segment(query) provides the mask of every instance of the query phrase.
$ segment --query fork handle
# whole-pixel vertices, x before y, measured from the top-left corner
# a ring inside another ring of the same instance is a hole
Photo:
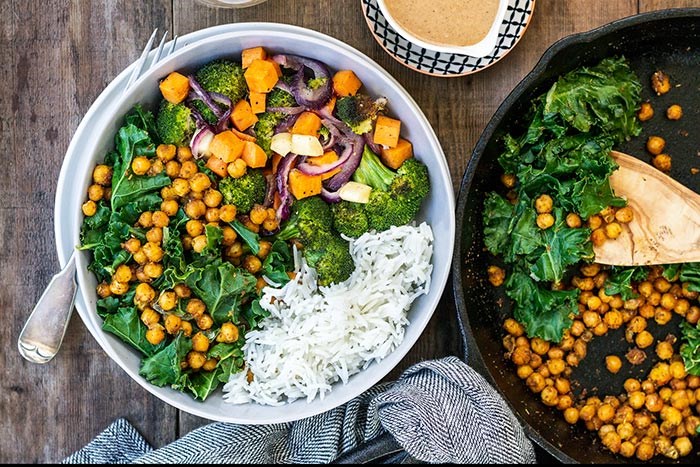
[[[73,253],[63,270],[54,276],[37,303],[20,334],[18,341],[18,348],[21,355],[26,359],[32,362],[41,364],[49,362],[57,353],[64,337],[73,307],[77,288],[76,277],[76,266],[75,253]]]

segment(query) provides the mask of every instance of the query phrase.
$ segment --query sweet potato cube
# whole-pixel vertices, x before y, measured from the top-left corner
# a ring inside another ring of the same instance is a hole
[[[267,58],[266,61],[270,63],[276,71],[278,78],[281,78],[283,74],[281,68],[279,64],[271,59],[272,58]]]
[[[231,115],[231,119],[236,128],[240,131],[244,131],[256,123],[258,120],[257,116],[253,112],[250,104],[244,98],[235,104]]]
[[[227,164],[232,162],[241,156],[244,148],[244,142],[231,131],[227,130],[214,136],[210,144],[209,149],[213,156],[217,157]]]
[[[405,161],[413,156],[412,144],[407,140],[400,138],[396,146],[392,148],[382,148],[381,157],[382,162],[387,166],[395,170],[399,168],[403,163]]]
[[[217,157],[212,155],[207,161],[206,166],[215,173],[221,177],[224,178],[228,176],[227,169],[227,165],[224,161]]]
[[[320,194],[322,187],[322,179],[320,175],[313,176],[304,174],[299,169],[293,169],[289,175],[289,188],[291,193],[297,200]]]
[[[269,61],[256,59],[248,67],[244,74],[245,79],[250,91],[253,92],[266,93],[270,92],[278,81],[278,74],[273,64]]]
[[[267,156],[264,150],[260,146],[253,142],[245,141],[243,151],[241,157],[246,163],[248,167],[255,168],[260,168],[264,167],[267,163]]]
[[[337,161],[339,157],[336,152],[331,150],[326,152],[322,156],[316,157],[310,157],[305,160],[311,165],[320,166],[330,164]],[[332,177],[336,174],[342,170],[341,166],[329,172],[320,176],[323,181]]]
[[[355,95],[361,87],[362,83],[352,70],[340,70],[333,77],[333,88],[336,94],[342,97]]]
[[[379,116],[377,119],[373,139],[376,144],[382,145],[393,148],[397,146],[399,139],[401,121],[384,116]]]
[[[254,60],[267,60],[267,53],[263,47],[254,47],[242,51],[242,68],[248,68]]]
[[[187,96],[189,92],[189,82],[188,78],[177,72],[172,72],[160,83],[159,87],[164,99],[173,104],[177,104],[183,101]]]
[[[251,92],[249,97],[251,109],[254,114],[264,113],[266,109],[266,94],[254,92]]]
[[[291,130],[291,134],[311,135],[309,136],[319,137],[319,131],[322,125],[321,119],[315,113],[306,111],[306,112],[301,113]]]
[[[246,133],[242,132],[239,131],[234,128],[233,128],[229,130],[240,139],[244,141],[247,141],[256,142],[256,138],[253,136]]]

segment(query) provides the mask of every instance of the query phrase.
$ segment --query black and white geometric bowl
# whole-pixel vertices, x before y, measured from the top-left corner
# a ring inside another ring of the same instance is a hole
[[[364,15],[371,32],[377,41],[389,55],[405,66],[421,73],[441,77],[456,77],[471,74],[482,70],[494,64],[506,55],[518,42],[523,35],[528,26],[537,0],[508,0],[507,10],[499,31],[497,44],[491,53],[483,57],[475,57],[467,55],[439,52],[424,48],[412,43],[396,32],[387,21],[379,8],[376,0],[361,0]]]

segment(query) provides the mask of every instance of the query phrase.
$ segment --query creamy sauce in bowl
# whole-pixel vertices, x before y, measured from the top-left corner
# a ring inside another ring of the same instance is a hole
[[[419,39],[432,44],[454,46],[468,46],[478,43],[486,37],[496,17],[499,6],[499,0],[385,0],[386,8],[395,21],[405,30]]]

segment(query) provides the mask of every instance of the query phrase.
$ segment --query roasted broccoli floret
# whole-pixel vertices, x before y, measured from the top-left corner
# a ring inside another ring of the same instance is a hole
[[[355,268],[354,262],[349,250],[349,243],[329,232],[319,231],[308,243],[304,248],[304,256],[308,264],[316,270],[318,275],[318,283],[321,285],[328,285],[334,283],[339,283],[348,279]]]
[[[332,205],[333,223],[335,230],[349,237],[357,238],[369,230],[369,222],[365,211],[365,207],[363,204],[345,201]]]
[[[195,73],[195,78],[205,91],[220,93],[230,98],[234,105],[238,101],[245,96],[247,89],[247,85],[244,76],[244,72],[241,66],[231,61],[225,60],[214,60],[201,68]],[[215,124],[218,120],[214,113],[209,109],[205,103],[199,100],[195,100],[192,104],[197,111],[201,114],[203,118],[211,124]]]
[[[292,94],[278,88],[273,88],[271,92],[267,96],[266,107],[294,107],[298,105]]]
[[[407,224],[415,218],[419,211],[423,200],[428,194],[430,187],[427,169],[425,165],[414,159],[409,159],[400,166],[387,191],[374,189],[370,195],[370,199],[365,207],[370,229],[381,231],[385,230],[392,226],[398,226]]]
[[[225,203],[234,205],[239,213],[248,213],[252,209],[254,205],[263,203],[266,192],[266,180],[261,169],[249,169],[246,174],[239,178],[226,177],[219,182],[219,190],[223,196]]]
[[[317,270],[319,284],[324,285],[345,281],[354,269],[354,263],[349,252],[349,244],[332,231],[333,219],[330,206],[319,195],[296,201],[292,206],[292,215],[280,232],[276,234],[275,238],[281,240],[298,239],[303,246],[303,254],[308,264]]]
[[[195,129],[195,123],[191,114],[191,110],[183,104],[173,104],[163,99],[156,120],[156,130],[160,139],[163,144],[172,144],[180,146],[187,145]]]
[[[352,178],[355,181],[369,186],[376,190],[386,191],[389,187],[397,174],[382,163],[378,156],[367,146],[365,146],[360,164],[354,173]]]
[[[379,98],[375,100],[368,96],[361,94],[339,98],[336,104],[336,113],[337,117],[350,127],[354,133],[362,135],[372,130],[373,123],[379,114],[386,106],[386,98]]]
[[[356,236],[369,230],[383,231],[392,226],[404,225],[412,221],[420,209],[423,200],[429,192],[430,184],[427,169],[425,165],[413,158],[407,160],[395,172],[383,165],[378,156],[366,146],[364,150],[361,162],[352,178],[357,182],[371,186],[372,190],[368,203],[364,205],[353,206],[354,210],[363,212],[367,220],[367,227],[362,231],[363,220],[361,215],[354,213],[354,217],[344,211],[345,207],[333,207],[334,218],[335,229],[350,236]],[[352,230],[353,234],[343,231],[342,229]]]
[[[274,135],[275,128],[281,121],[285,117],[280,113],[266,112],[258,115],[258,121],[253,128],[257,139],[256,143],[265,151],[268,156],[272,156],[272,152],[270,148],[271,140]]]
[[[234,104],[246,95],[247,91],[247,85],[244,76],[244,70],[239,64],[226,60],[215,60],[201,67],[196,73],[195,77],[197,81],[202,87],[206,91],[219,93],[229,97]]]
[[[303,245],[318,232],[330,232],[331,230],[333,219],[329,205],[318,196],[314,196],[295,201],[292,207],[292,213],[282,229],[276,235],[276,239],[287,240],[294,238],[300,239]]]

